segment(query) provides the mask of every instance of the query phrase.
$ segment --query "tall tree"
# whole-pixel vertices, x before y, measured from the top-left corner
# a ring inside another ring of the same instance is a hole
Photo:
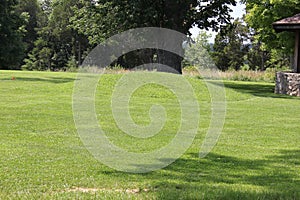
[[[41,24],[40,24],[42,12],[40,5],[38,1],[39,0],[22,0],[18,5],[17,7],[18,13],[27,13],[29,18],[28,19],[28,23],[27,23],[25,28],[26,30],[26,32],[23,38],[23,42],[24,42],[27,48],[26,54],[33,49],[34,45],[34,42],[37,38],[37,28],[39,28]]]
[[[16,0],[1,0],[0,3],[0,69],[18,69],[24,55],[24,48],[25,50],[24,44],[22,40],[25,30],[24,25],[25,25],[25,21],[28,15],[24,14],[20,15],[17,11],[16,8],[18,1]]]
[[[261,48],[262,47],[262,43],[256,40],[252,34],[250,34],[250,37],[251,47],[248,52],[246,56],[246,61],[249,67],[249,69],[254,70],[259,70],[263,71],[267,68],[268,68],[270,57],[270,52]]]
[[[199,34],[195,40],[196,41],[188,41],[183,44],[183,45],[185,49],[185,56],[184,65],[187,66],[191,65],[199,67],[206,67],[208,66],[206,65],[210,63],[209,58],[209,53],[211,49],[211,44],[209,44],[209,38],[212,36],[203,31],[199,33]]]
[[[212,54],[216,64],[219,69],[224,70],[230,69],[239,70],[243,64],[245,60],[245,56],[247,55],[249,49],[249,45],[247,45],[249,31],[246,25],[245,26],[239,18],[231,24],[221,29],[220,33],[216,37],[214,47],[214,51]]]
[[[202,28],[217,30],[223,25],[229,22],[230,17],[229,12],[231,11],[229,6],[236,4],[235,0],[156,0],[152,1],[144,0],[123,0],[125,1],[113,0],[107,1],[101,0],[95,1],[83,0],[86,4],[83,8],[76,12],[76,16],[73,20],[74,27],[78,29],[82,33],[88,35],[92,43],[97,43],[102,41],[112,35],[132,28],[145,27],[159,27],[172,29],[187,35],[190,35],[189,30],[194,26]],[[181,73],[181,68],[182,58],[168,52],[158,51],[154,51],[159,61],[172,67]],[[181,46],[183,41],[178,41],[178,47]]]

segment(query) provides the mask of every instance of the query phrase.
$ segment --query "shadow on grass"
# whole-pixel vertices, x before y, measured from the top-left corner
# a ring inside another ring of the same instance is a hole
[[[295,99],[295,97],[293,97],[286,95],[275,94],[274,92],[275,90],[275,85],[258,83],[242,82],[224,82],[224,86],[227,88],[229,88],[241,93],[250,94],[254,96],[261,97],[278,98],[291,99]],[[218,86],[222,86],[221,84],[215,81],[212,81],[208,83],[210,83]]]
[[[143,179],[151,183],[151,189],[159,199],[300,199],[300,191],[299,187],[300,183],[299,169],[300,159],[300,150],[281,150],[276,155],[257,160],[253,159],[243,159],[231,156],[226,156],[212,153],[203,159],[198,158],[198,154],[189,154],[187,158],[181,158],[171,165],[159,171],[146,174],[135,175],[112,171],[110,172],[98,172],[105,173],[110,176],[122,177],[127,180],[134,180],[139,181]]]
[[[69,78],[63,78],[53,77],[37,78],[21,77],[15,77],[17,78],[13,81],[17,81],[32,82],[46,82],[58,84],[65,83],[73,82],[77,79]],[[10,80],[12,79],[1,79],[0,80]]]

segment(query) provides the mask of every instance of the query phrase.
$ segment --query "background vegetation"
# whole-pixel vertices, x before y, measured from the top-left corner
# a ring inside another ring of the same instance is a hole
[[[155,26],[173,29],[190,36],[189,30],[194,26],[204,29],[210,28],[219,32],[214,43],[208,45],[202,36],[202,40],[197,39],[201,44],[197,47],[199,52],[202,42],[209,52],[217,66],[221,70],[237,70],[241,69],[258,70],[264,70],[268,68],[290,67],[294,38],[293,33],[286,33],[276,34],[272,27],[272,23],[282,18],[291,16],[300,12],[300,3],[296,0],[290,0],[286,1],[280,0],[273,1],[267,0],[258,1],[254,0],[242,0],[246,5],[247,13],[244,18],[230,21],[230,5],[234,5],[238,2],[231,0],[215,0],[163,1],[159,0],[150,2],[141,0],[130,1],[74,0],[2,0],[0,4],[0,69],[48,70],[57,71],[73,70],[80,65],[90,50],[102,41],[115,34],[131,28]],[[153,49],[140,52],[132,52],[119,58],[116,63],[126,68],[130,68],[145,62],[159,62],[154,58],[161,57],[158,61],[173,67],[181,72],[182,59],[167,52]],[[193,64],[184,63],[184,66]]]

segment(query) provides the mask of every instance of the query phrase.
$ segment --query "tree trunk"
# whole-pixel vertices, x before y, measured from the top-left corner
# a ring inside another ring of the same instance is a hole
[[[182,64],[183,58],[180,56],[170,52],[162,50],[158,50],[157,53],[158,60],[156,61],[159,63],[167,66],[169,67],[159,67],[157,70],[161,72],[166,72],[171,73],[182,74]]]
[[[163,65],[157,65],[156,70],[160,72],[165,72],[178,74],[182,74],[182,64],[183,58],[180,56],[170,52],[159,49],[141,49],[143,50],[139,50],[131,52],[130,52],[118,58],[119,59],[115,62],[111,64],[113,65],[118,64],[122,66],[123,67],[131,69],[139,66],[145,64],[154,63],[158,63]],[[153,69],[144,69],[147,70],[155,70]]]

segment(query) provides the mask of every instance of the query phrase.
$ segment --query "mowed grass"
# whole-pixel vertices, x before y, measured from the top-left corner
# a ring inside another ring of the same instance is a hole
[[[204,81],[194,78],[187,78],[195,90],[201,110],[199,129],[193,144],[183,156],[174,163],[161,170],[145,174],[129,174],[110,169],[96,160],[85,148],[76,131],[72,111],[72,93],[76,74],[66,73],[0,71],[0,199],[300,199],[300,99],[273,94],[274,85],[269,83],[236,82],[225,81],[227,97],[227,114],[223,132],[216,146],[207,157],[200,159],[198,155],[211,118],[210,97]],[[153,138],[142,140],[125,135],[117,126],[113,118],[110,105],[113,88],[122,75],[102,75],[97,89],[96,107],[99,123],[114,144],[133,152],[149,152],[168,144],[178,128],[180,113],[176,96],[166,88],[153,84],[144,86],[135,91],[130,102],[130,109],[133,120],[138,124],[145,125],[150,122],[148,111],[152,103],[159,103],[166,108],[168,119],[162,131]],[[209,83],[218,85],[217,80]]]

